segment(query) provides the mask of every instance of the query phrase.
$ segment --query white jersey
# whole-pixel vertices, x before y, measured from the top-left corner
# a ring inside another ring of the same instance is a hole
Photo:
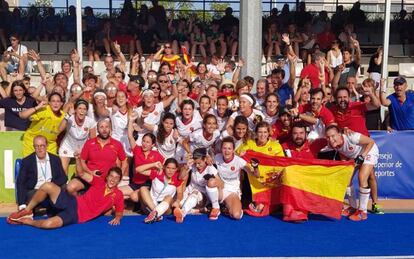
[[[223,154],[217,154],[215,157],[215,162],[217,166],[218,173],[220,177],[224,183],[224,189],[234,192],[240,192],[240,170],[245,167],[247,162],[239,156],[235,155],[231,161],[224,161]]]
[[[25,45],[19,44],[16,51],[15,52],[11,45],[7,49],[7,51],[10,52],[14,53],[20,56],[24,56],[23,55],[28,53],[28,49]],[[12,55],[10,55],[10,60],[12,64],[19,64],[20,59],[19,58]]]
[[[259,120],[264,120],[265,116],[264,115],[261,111],[254,109],[253,109],[252,113],[247,117],[246,117],[248,121],[250,131],[254,131],[257,123],[261,121]],[[240,111],[238,111],[232,113],[231,118],[234,120],[237,116],[242,115]]]
[[[266,110],[265,107],[263,112],[263,113],[265,117],[264,116],[264,121],[265,121],[270,125],[271,125],[275,124],[278,118],[278,114],[276,112],[276,115],[271,116],[266,113],[268,112],[264,111]]]
[[[111,137],[121,142],[127,155],[127,156],[131,157],[132,153],[128,138],[128,131],[127,133],[128,125],[128,111],[124,114],[118,110],[115,114],[111,114],[112,128],[112,130]]]
[[[176,123],[179,134],[182,137],[187,137],[194,131],[202,128],[202,122],[203,120],[198,112],[194,111],[194,114],[192,120],[189,122],[184,124],[179,116],[176,119]]]
[[[162,113],[164,112],[164,106],[162,102],[156,104],[154,110],[149,113],[148,114],[144,119],[144,123],[152,125],[156,125],[160,123]],[[138,131],[138,137],[137,141],[136,141],[139,146],[142,142],[142,138],[145,134],[151,132],[143,128],[139,133]],[[138,116],[138,119],[142,117],[143,110],[142,106],[141,106],[134,109]]]
[[[364,146],[359,144],[360,139],[362,134],[355,132],[348,135],[342,134],[343,140],[344,142],[342,146],[336,149],[339,153],[346,157],[351,159],[355,159],[357,156],[361,154]],[[374,145],[368,153],[365,158],[364,164],[376,165],[378,161],[379,156],[379,152],[378,148],[376,144],[374,144]]]
[[[176,149],[177,141],[174,137],[174,130],[172,130],[170,134],[166,137],[165,138],[163,143],[161,144],[156,141],[157,149],[158,152],[166,159],[175,157],[175,153]],[[155,125],[154,128],[153,133],[156,137],[158,133],[158,125]]]
[[[59,156],[68,157],[74,157],[73,153],[77,151],[81,151],[84,144],[89,137],[90,130],[96,128],[96,122],[92,119],[86,116],[83,125],[78,125],[75,120],[75,115],[71,115],[67,122],[66,133],[63,139],[59,149]]]
[[[203,129],[198,129],[190,134],[189,137],[189,141],[191,152],[198,148],[208,148],[212,146],[220,136],[220,131],[216,129],[213,133],[211,138],[210,139],[206,139],[203,133]]]
[[[218,129],[221,133],[224,129],[225,131],[225,126],[229,118],[228,116],[223,117],[219,116],[217,110],[215,109],[211,110],[210,109],[209,114],[210,114],[214,115],[216,118],[218,126]]]
[[[218,172],[216,168],[214,166],[210,165],[205,168],[202,172],[199,172],[196,168],[194,164],[191,169],[191,178],[190,185],[186,188],[191,189],[196,189],[204,194],[206,194],[206,190],[207,182],[208,181],[203,178],[207,175],[212,175],[216,176]]]
[[[153,200],[155,204],[164,200],[165,197],[168,196],[174,197],[176,193],[177,189],[177,187],[181,184],[176,180],[176,176],[174,180],[168,182],[164,176],[161,177],[157,176],[152,181],[150,192],[151,197]]]

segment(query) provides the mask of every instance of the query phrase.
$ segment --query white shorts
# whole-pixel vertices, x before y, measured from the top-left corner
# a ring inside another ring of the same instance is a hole
[[[364,161],[363,164],[372,165],[376,166],[375,165],[377,164],[379,157],[379,150],[376,144],[374,144],[374,145],[371,149],[366,156]]]
[[[224,187],[222,191],[222,200],[221,198],[220,203],[223,203],[227,197],[228,197],[232,194],[236,194],[239,199],[241,199],[241,193],[240,188],[236,188],[233,186],[231,186],[224,184]]]
[[[58,152],[60,157],[67,157],[74,158],[74,152],[78,151],[80,153],[82,149],[83,145],[77,146],[70,145],[68,142],[64,141],[61,144],[60,149],[59,147],[59,152]]]

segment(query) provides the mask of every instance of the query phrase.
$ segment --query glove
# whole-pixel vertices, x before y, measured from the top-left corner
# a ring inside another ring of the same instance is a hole
[[[364,158],[362,155],[358,155],[354,160],[356,165],[362,165],[365,159]]]
[[[207,181],[212,178],[215,178],[215,176],[211,174],[207,174],[202,177]]]

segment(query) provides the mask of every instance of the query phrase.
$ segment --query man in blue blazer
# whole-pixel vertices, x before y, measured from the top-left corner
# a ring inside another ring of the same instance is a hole
[[[57,156],[47,152],[47,147],[48,145],[47,140],[43,135],[39,135],[34,138],[33,145],[34,143],[35,152],[23,159],[20,171],[16,181],[17,197],[17,203],[19,207],[19,210],[24,209],[37,189],[45,182],[52,182],[59,186],[63,186],[68,180],[62,166],[60,158]]]

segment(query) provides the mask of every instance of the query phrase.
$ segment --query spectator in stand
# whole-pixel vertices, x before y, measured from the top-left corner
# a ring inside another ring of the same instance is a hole
[[[43,21],[42,24],[43,37],[45,41],[58,41],[60,37],[59,32],[60,34],[60,18],[59,16],[55,14],[55,10],[52,6],[47,8],[46,16]]]
[[[310,95],[309,93],[312,88],[312,86],[311,82],[309,78],[302,78],[304,79],[300,79],[297,90],[295,94],[294,101],[295,104],[302,105],[309,103],[310,99]]]
[[[22,80],[12,82],[10,93],[10,97],[5,98],[0,100],[0,108],[5,108],[5,126],[7,131],[15,131],[17,130],[22,131],[26,131],[30,124],[30,120],[26,119],[22,119],[19,117],[19,113],[28,109],[33,108],[37,106],[35,99],[28,95],[27,90]]]
[[[354,47],[353,40],[358,38],[355,32],[354,31],[354,24],[350,23],[346,23],[343,30],[344,31],[339,34],[338,38],[341,42],[341,45],[346,48],[353,49]]]
[[[11,13],[9,10],[9,5],[7,1],[1,1],[0,4],[0,20],[2,21],[0,24],[0,36],[1,46],[3,51],[7,49],[7,36],[8,26],[10,21]]]
[[[299,50],[299,44],[301,44],[303,40],[302,39],[301,35],[297,32],[297,29],[296,24],[292,23],[290,23],[287,28],[287,33],[289,36],[289,40],[290,38],[289,44],[291,44],[293,51],[296,56],[298,56],[300,55]]]
[[[306,5],[305,1],[301,1],[299,4],[299,7],[295,13],[295,22],[298,27],[298,28],[302,29],[304,27],[305,23],[313,21],[312,20],[312,16],[310,12],[308,11],[306,11]]]
[[[313,47],[316,41],[316,37],[317,35],[314,31],[313,33],[311,26],[311,22],[307,22],[304,26],[304,30],[300,33],[301,40],[300,49],[300,56],[304,64],[306,64],[308,55],[310,54]]]
[[[369,66],[367,71],[369,74],[369,78],[373,79],[375,82],[375,87],[377,88],[379,85],[381,80],[382,68],[383,51],[383,47],[381,45],[374,54],[370,57]]]
[[[114,25],[115,25],[116,36],[114,37],[113,41],[120,45],[121,49],[127,49],[130,56],[131,57],[134,55],[135,51],[135,44],[136,46],[135,40],[133,36],[132,29],[132,25],[130,20],[129,19],[128,13],[124,8],[121,12]],[[114,52],[118,54],[119,50],[115,49],[115,44],[113,47]]]
[[[292,118],[290,114],[289,113],[288,107],[280,107],[278,112],[278,116],[279,116],[276,122],[272,126],[272,138],[279,141],[280,144],[282,144],[289,140],[291,138],[292,122]]]
[[[316,43],[318,43],[321,50],[326,53],[329,49],[331,47],[331,43],[335,40],[336,40],[336,36],[331,30],[331,24],[329,23],[327,23],[325,27],[323,32],[319,33],[317,36]]]
[[[281,41],[281,36],[279,32],[278,33],[278,28],[276,23],[272,23],[269,27],[266,34],[265,33],[264,37],[266,44],[265,51],[263,52],[267,53],[266,58],[267,58],[267,62],[270,62],[273,53],[273,51],[275,55],[280,55],[281,51],[280,49]]]
[[[353,6],[349,12],[349,15],[348,20],[351,21],[356,25],[354,26],[359,26],[363,25],[366,20],[366,16],[364,11],[360,9],[361,5],[359,1],[358,1],[354,3]]]
[[[147,5],[144,4],[140,6],[140,10],[134,24],[136,29],[138,30],[142,30],[143,29],[142,27],[143,25],[147,25],[148,26],[148,30],[154,30],[155,25],[156,27],[156,22],[153,16],[149,14],[149,11]]]
[[[340,65],[335,73],[336,73],[335,77],[333,81],[333,86],[335,87],[336,85],[343,86],[345,85],[348,77],[356,77],[360,65],[361,55],[361,51],[359,46],[359,42],[356,40],[352,39],[354,50],[354,58],[352,55],[352,50],[348,48],[343,48],[342,51],[343,61],[343,65]]]
[[[63,187],[66,183],[68,179],[63,168],[59,157],[54,154],[47,152],[48,142],[46,138],[41,135],[37,135],[33,140],[34,152],[23,159],[18,176],[16,180],[16,201],[18,205],[18,210],[25,209],[27,205],[37,190],[46,182],[51,182],[59,186]]]
[[[204,62],[207,63],[206,44],[207,46],[206,36],[201,27],[201,25],[197,24],[193,25],[193,30],[190,37],[191,37],[191,57],[194,59],[198,49],[202,57]]]
[[[221,58],[224,58],[226,54],[227,50],[224,33],[221,30],[219,21],[215,20],[211,23],[211,29],[212,30],[207,33],[206,33],[209,46],[210,54],[213,56],[217,55]],[[219,52],[220,54],[217,53],[217,48],[219,48]]]
[[[322,66],[324,69],[324,75],[323,75],[325,80],[324,83],[326,85],[329,83],[333,76],[333,71],[329,68],[328,63],[324,61],[324,57],[320,54],[315,54],[315,53],[311,55],[311,64],[308,65],[303,68],[301,72],[300,77],[302,79],[308,78],[311,82],[312,84],[312,88],[316,88],[320,87],[321,83],[320,78]]]
[[[156,51],[156,47],[158,40],[158,38],[154,31],[149,29],[149,25],[147,24],[143,24],[139,27],[141,28],[139,32],[137,33],[136,38],[136,47],[138,54],[142,57],[146,52],[146,54],[153,53]]]
[[[21,12],[19,8],[15,7],[17,8],[14,8],[12,14],[10,18],[10,31],[19,35],[24,35],[25,31],[25,23],[23,17],[21,16]]]
[[[28,57],[27,56],[28,50],[26,46],[21,44],[19,35],[12,33],[9,37],[11,44],[4,53],[2,59],[0,62],[0,72],[1,78],[5,81],[7,81],[7,74],[14,73],[18,73],[22,78],[27,69],[27,61]]]
[[[225,35],[230,35],[228,34],[232,33],[234,27],[238,27],[239,23],[239,20],[235,17],[233,15],[233,10],[231,7],[227,7],[225,10],[225,14],[219,21],[220,27]]]
[[[41,32],[41,18],[40,18],[38,9],[34,6],[31,6],[28,11],[28,14],[25,21],[25,33],[21,35],[25,35],[24,38],[25,41],[38,41],[40,40]],[[0,20],[5,21],[1,18],[0,16]]]
[[[90,44],[88,49],[89,61],[99,61],[101,60],[100,56],[104,54],[107,55],[111,53],[111,47],[113,43],[112,40],[115,36],[115,33],[113,29],[112,30],[111,22],[108,20],[103,23],[103,27],[102,30],[98,30],[94,35],[95,36],[93,39],[92,44]]]
[[[192,31],[193,24],[193,20],[191,17],[187,25],[187,21],[183,18],[180,19],[175,21],[171,18],[169,22],[168,29],[169,29],[170,37],[172,41],[172,49],[175,54],[179,53],[179,49],[181,48],[185,48],[186,50],[190,50],[190,38],[189,36]]]
[[[386,79],[381,80],[380,91],[380,96],[381,104],[389,108],[390,118],[390,125],[388,130],[414,130],[414,93],[411,91],[407,91],[407,80],[401,76],[394,79],[394,93],[386,97]]]
[[[154,56],[154,60],[159,61],[162,63],[164,62],[168,62],[172,72],[175,72],[175,68],[178,60],[180,60],[180,58],[178,55],[174,54],[173,53],[172,48],[172,44],[171,43],[167,43],[163,45],[162,44],[160,49]]]
[[[334,40],[333,42],[332,40],[331,48],[327,53],[327,62],[330,68],[335,69],[339,66],[343,64],[343,60],[342,53],[340,48],[340,44],[338,40]]]
[[[152,0],[151,2],[153,6],[149,9],[149,14],[155,19],[156,25],[154,28],[158,35],[162,41],[167,39],[168,37],[168,28],[166,13],[164,7],[158,4],[158,0]]]
[[[313,23],[312,26],[312,32],[316,34],[318,34],[322,32],[325,28],[326,24],[330,22],[327,11],[324,10],[319,12],[318,16],[314,17]],[[306,27],[306,24],[305,25]]]
[[[233,26],[230,33],[224,35],[228,35],[227,38],[227,46],[229,50],[230,48],[231,58],[230,60],[234,62],[235,61],[235,57],[239,44],[239,34],[238,36],[239,31],[239,27],[236,25],[234,26]]]
[[[63,17],[62,20],[63,33],[61,39],[62,37],[62,40],[72,41],[76,41],[76,10],[75,6],[71,5],[70,7],[69,5],[69,15]]]
[[[96,34],[99,30],[100,26],[100,21],[94,14],[93,10],[90,6],[86,6],[84,10],[84,15],[85,15],[83,19],[84,25],[86,27],[84,32],[83,33],[83,41],[88,43],[89,44],[93,43],[94,39],[95,41]]]
[[[336,11],[333,15],[331,21],[332,25],[332,29],[335,34],[339,34],[341,31],[348,18],[347,12],[344,11],[344,9],[343,5],[339,5],[336,7]]]

